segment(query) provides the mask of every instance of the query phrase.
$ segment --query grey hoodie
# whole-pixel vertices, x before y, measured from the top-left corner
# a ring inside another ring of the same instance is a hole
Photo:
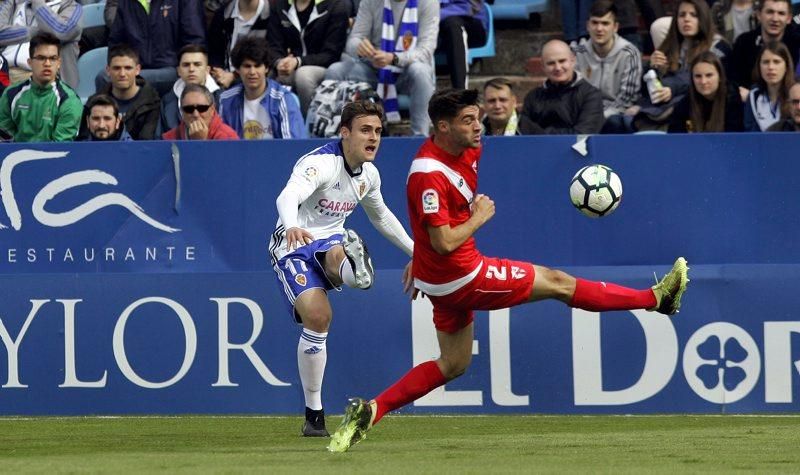
[[[640,95],[642,72],[641,52],[632,44],[620,36],[615,34],[614,46],[606,57],[600,58],[591,46],[591,40],[583,39],[577,45],[573,43],[572,48],[575,53],[577,62],[575,69],[583,76],[585,80],[601,91],[603,98],[604,116],[607,118],[612,115],[624,113],[626,109],[636,103]]]

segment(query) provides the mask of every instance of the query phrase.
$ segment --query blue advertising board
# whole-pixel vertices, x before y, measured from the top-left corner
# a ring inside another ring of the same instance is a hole
[[[590,137],[588,158],[571,149],[576,137],[531,137],[486,139],[478,191],[495,199],[498,214],[475,236],[482,252],[559,268],[577,276],[646,288],[681,254],[690,261],[692,281],[681,312],[673,318],[643,311],[591,313],[548,302],[477,314],[473,364],[467,374],[411,405],[404,412],[533,413],[796,412],[800,407],[800,317],[796,312],[800,269],[798,180],[786,151],[800,147],[797,134]],[[295,361],[299,329],[286,310],[267,256],[267,241],[277,219],[275,201],[296,159],[323,141],[232,142],[102,144],[17,144],[0,147],[0,365],[0,414],[69,414],[300,413],[304,403]],[[377,269],[375,286],[368,291],[345,290],[330,294],[334,312],[323,398],[328,411],[337,412],[349,395],[372,397],[414,365],[439,355],[428,300],[408,301],[399,282],[407,257],[377,233],[358,210],[347,222],[367,240]],[[570,178],[589,162],[609,165],[621,175],[624,200],[614,215],[593,221],[574,210],[567,195]],[[387,203],[407,225],[404,184],[409,164],[421,139],[384,139],[377,161]]]

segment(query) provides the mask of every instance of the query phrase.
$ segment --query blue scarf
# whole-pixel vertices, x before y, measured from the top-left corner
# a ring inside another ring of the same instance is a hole
[[[418,33],[418,19],[417,0],[409,0],[403,12],[398,34],[395,36],[395,31],[391,0],[384,0],[382,36],[380,50],[395,53],[411,51],[416,46]],[[378,71],[378,93],[382,100],[388,122],[400,122],[400,115],[398,110],[397,93],[395,85],[398,75],[402,72],[402,68],[388,65]]]

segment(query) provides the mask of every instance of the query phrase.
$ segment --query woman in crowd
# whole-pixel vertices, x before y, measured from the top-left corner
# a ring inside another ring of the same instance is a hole
[[[790,115],[789,90],[794,83],[792,72],[794,67],[790,52],[782,42],[771,42],[763,45],[758,57],[754,71],[754,81],[757,85],[750,90],[744,108],[744,125],[746,131],[765,131],[773,124]]]
[[[731,47],[716,31],[707,3],[703,0],[681,0],[678,9],[672,18],[665,38],[650,57],[650,68],[656,71],[662,86],[649,95],[645,86],[640,103],[626,111],[626,119],[619,116],[611,117],[604,132],[629,132],[639,130],[666,130],[670,122],[670,117],[676,104],[688,94],[691,83],[689,68],[692,61],[703,52],[710,51],[720,58],[723,68],[727,72],[726,57],[731,53]]]
[[[723,66],[719,58],[713,52],[707,51],[697,55],[691,63],[691,85],[689,94],[676,104],[675,109],[671,117],[668,131],[681,133],[692,132],[738,132],[743,130],[743,108],[737,88],[730,86],[727,82]]]

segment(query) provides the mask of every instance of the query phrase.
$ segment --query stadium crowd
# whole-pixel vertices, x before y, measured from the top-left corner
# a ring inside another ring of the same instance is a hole
[[[446,62],[452,88],[468,87],[467,50],[485,44],[490,26],[484,0],[226,0],[105,0],[103,25],[82,28],[83,7],[77,0],[3,0],[0,4],[0,129],[15,141],[306,138],[337,123],[343,102],[355,95],[381,100],[389,122],[400,121],[400,109],[408,109],[412,135],[429,135],[431,125],[426,106],[436,89],[436,66]],[[541,48],[545,82],[518,102],[512,80],[500,77],[487,81],[483,88],[483,122],[486,135],[629,133],[654,130],[678,132],[800,131],[800,86],[795,83],[800,70],[800,26],[793,20],[790,0],[677,0],[672,16],[664,16],[660,0],[637,0],[655,50],[644,56],[634,0],[561,1],[565,40],[551,39]],[[108,46],[106,66],[93,77],[79,77],[79,54]],[[93,96],[80,98],[74,89],[88,81],[95,84]]]

